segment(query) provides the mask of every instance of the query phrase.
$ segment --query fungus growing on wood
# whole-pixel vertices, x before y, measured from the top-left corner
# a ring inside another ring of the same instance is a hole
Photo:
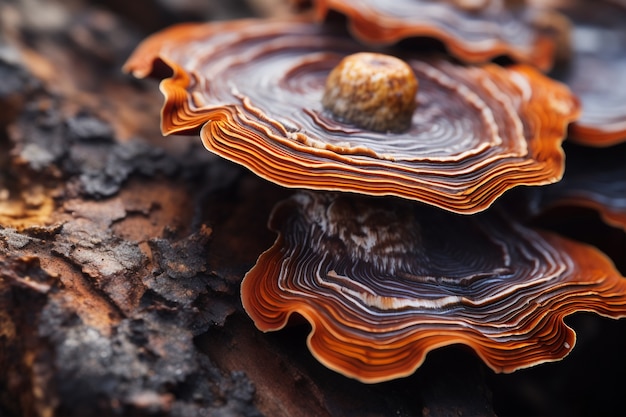
[[[594,248],[544,232],[529,229],[509,219],[496,208],[473,216],[459,216],[429,207],[397,199],[367,198],[343,194],[302,192],[275,206],[268,226],[279,234],[274,246],[261,255],[255,267],[245,276],[241,289],[244,308],[260,330],[271,331],[283,328],[294,314],[302,316],[313,326],[307,344],[315,357],[329,368],[369,384],[409,375],[421,364],[429,351],[446,345],[461,344],[469,346],[496,372],[505,372],[563,358],[574,348],[575,332],[562,322],[564,317],[577,311],[588,311],[615,318],[626,316],[626,280],[615,269],[610,260]]]
[[[433,38],[443,43],[449,53],[462,61],[474,63],[484,62],[500,56],[507,56],[518,62],[528,63],[543,70],[549,69],[553,63],[557,40],[553,32],[535,23],[542,18],[544,11],[537,8],[510,5],[503,1],[483,0],[474,1],[456,0],[434,2],[430,0],[313,0],[317,20],[322,20],[333,10],[346,16],[352,34],[363,42],[371,44],[390,44],[412,37]]]
[[[409,66],[420,84],[413,104],[409,99],[406,109],[414,108],[409,126],[400,121],[402,128],[359,126],[359,121],[371,117],[366,113],[354,119],[338,114],[331,95],[323,100],[329,74],[346,56],[363,51],[364,47],[348,38],[341,28],[298,20],[283,21],[250,20],[177,26],[150,37],[137,49],[126,65],[126,69],[139,77],[158,74],[164,63],[173,73],[160,84],[166,100],[161,114],[164,134],[198,132],[208,150],[246,167],[262,177],[286,187],[353,192],[371,195],[392,195],[424,202],[453,212],[474,213],[485,209],[507,190],[518,185],[542,185],[557,181],[563,173],[563,157],[560,145],[567,125],[579,114],[578,102],[566,87],[547,78],[531,67],[518,65],[505,68],[492,64],[468,67],[440,57],[430,57],[408,52],[386,51]]]

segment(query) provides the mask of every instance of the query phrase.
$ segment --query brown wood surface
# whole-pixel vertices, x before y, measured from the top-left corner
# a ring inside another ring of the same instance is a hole
[[[261,252],[270,247],[275,237],[265,227],[272,205],[293,192],[268,183],[231,164],[209,154],[195,137],[162,137],[159,130],[159,110],[162,100],[155,82],[134,80],[120,71],[123,62],[139,41],[151,31],[188,19],[220,19],[289,13],[284,3],[273,1],[109,1],[105,7],[94,1],[0,0],[0,416],[329,416],[596,415],[624,412],[626,324],[582,315],[570,321],[580,333],[577,349],[565,361],[510,375],[493,375],[472,352],[454,346],[432,353],[414,376],[391,382],[366,386],[326,369],[310,356],[305,344],[307,327],[296,326],[274,334],[261,334],[242,311],[238,284]]]

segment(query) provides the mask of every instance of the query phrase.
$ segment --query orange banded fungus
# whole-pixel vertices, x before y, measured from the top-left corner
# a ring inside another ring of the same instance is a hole
[[[321,103],[329,73],[346,56],[363,51],[364,47],[348,38],[340,29],[328,25],[322,26],[301,20],[275,21],[252,20],[177,26],[155,35],[141,45],[127,63],[126,69],[139,77],[150,75],[162,61],[174,74],[160,83],[165,99],[162,115],[162,129],[165,134],[200,131],[206,149],[246,167],[261,177],[286,187],[352,192],[371,195],[391,195],[419,201],[458,213],[475,213],[485,209],[507,190],[518,185],[542,185],[559,181],[563,171],[563,155],[560,145],[567,126],[579,113],[579,103],[566,87],[548,78],[529,66],[515,65],[506,68],[492,64],[465,66],[439,56],[423,56],[418,53],[397,52],[396,56],[408,64],[420,82],[410,126],[398,133],[368,130],[334,117]]]
[[[615,318],[626,316],[626,279],[617,272],[609,259],[595,248],[523,226],[502,214],[498,208],[472,216],[460,216],[425,206],[395,199],[376,199],[342,194],[302,192],[276,206],[269,222],[270,228],[279,234],[275,244],[262,255],[242,283],[242,299],[244,307],[259,329],[269,332],[283,328],[293,314],[302,315],[312,326],[307,342],[314,356],[328,367],[363,382],[374,383],[409,375],[421,364],[429,351],[446,345],[461,344],[469,346],[496,372],[506,372],[564,358],[574,346],[576,333],[563,322],[564,317],[577,311],[588,311]]]

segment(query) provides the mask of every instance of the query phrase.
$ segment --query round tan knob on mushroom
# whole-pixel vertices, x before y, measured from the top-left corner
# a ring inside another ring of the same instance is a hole
[[[339,119],[355,125],[366,130],[381,132],[401,132],[409,130],[416,105],[416,94],[418,90],[418,82],[411,67],[403,61],[395,57],[378,53],[357,53],[346,57],[329,73],[326,82],[322,102],[323,106]]]

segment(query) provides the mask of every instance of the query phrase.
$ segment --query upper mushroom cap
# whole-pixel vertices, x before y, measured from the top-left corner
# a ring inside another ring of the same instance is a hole
[[[570,139],[579,143],[592,146],[611,146],[626,140],[626,4],[613,1],[576,1],[566,2],[561,11],[573,21],[571,62],[553,76],[567,84],[580,99],[582,106],[581,117],[571,126]]]
[[[348,17],[351,33],[360,40],[372,44],[391,44],[410,37],[424,37],[433,38],[443,43],[450,54],[465,62],[477,63],[487,61],[500,56],[508,56],[516,61],[530,64],[546,71],[552,66],[557,46],[553,32],[533,23],[541,12],[538,8],[508,4],[504,1],[496,0],[471,1],[457,0],[442,1],[420,0],[313,0],[317,18],[322,21],[331,9]]]
[[[274,246],[260,256],[256,265],[245,277],[241,289],[244,308],[261,331],[272,331],[284,327],[293,313],[303,316],[313,327],[307,342],[314,356],[328,367],[369,384],[412,374],[432,349],[453,344],[464,344],[472,348],[495,372],[509,372],[566,356],[574,346],[576,333],[563,322],[564,317],[577,311],[589,311],[614,318],[626,316],[626,279],[619,274],[609,259],[594,248],[544,232],[532,230],[512,221],[495,209],[473,216],[459,216],[425,206],[394,199],[375,199],[342,194],[302,192],[276,206],[268,226],[279,234]]]
[[[327,76],[343,57],[364,49],[339,30],[296,19],[287,21],[250,20],[176,26],[146,39],[129,60],[125,68],[140,78],[154,73],[165,63],[174,74],[160,83],[166,100],[161,114],[164,134],[201,131],[202,140],[209,150],[245,166],[260,176],[287,187],[347,191],[373,195],[392,195],[418,200],[455,212],[471,213],[483,210],[508,189],[517,185],[541,185],[557,181],[563,172],[563,156],[560,144],[567,125],[579,112],[578,102],[566,87],[545,77],[532,68],[521,65],[504,68],[491,64],[475,67],[462,66],[441,58],[426,58],[414,53],[400,56],[413,70],[419,82],[416,107],[408,130],[398,133],[368,131],[340,121],[323,108],[322,99]]]

